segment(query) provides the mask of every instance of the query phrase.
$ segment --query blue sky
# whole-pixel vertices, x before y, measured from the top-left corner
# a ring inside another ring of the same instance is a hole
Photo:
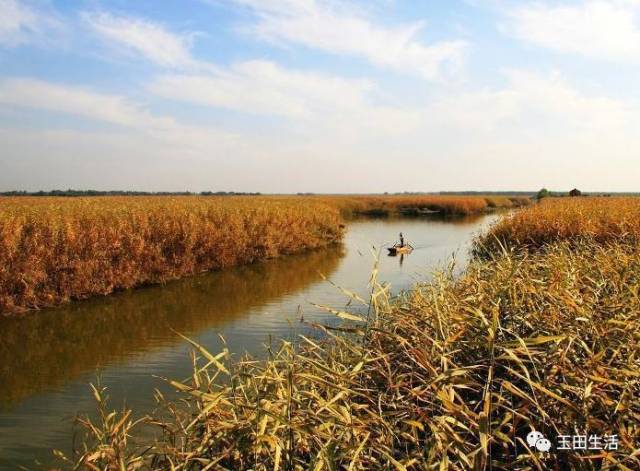
[[[544,186],[557,189],[579,188],[594,191],[638,191],[640,169],[640,0],[529,1],[491,0],[432,1],[382,0],[112,0],[0,0],[0,189],[92,188],[96,189],[357,192],[467,190],[534,190]]]

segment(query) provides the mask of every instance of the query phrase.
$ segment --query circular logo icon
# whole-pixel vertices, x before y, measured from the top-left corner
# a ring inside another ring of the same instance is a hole
[[[547,452],[549,451],[551,447],[551,443],[548,439],[544,438],[542,438],[537,441],[536,440],[535,447],[541,452]]]
[[[545,439],[542,433],[534,430],[532,430],[527,436],[526,438],[527,442],[530,447],[534,447],[535,446],[537,441],[541,439]]]
[[[538,451],[543,452],[548,452],[551,448],[551,442],[547,439],[546,439],[542,433],[534,430],[533,430],[527,435],[526,440],[530,447],[535,447]]]

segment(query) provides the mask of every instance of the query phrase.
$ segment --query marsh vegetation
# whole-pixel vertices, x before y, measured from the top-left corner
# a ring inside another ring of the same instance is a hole
[[[73,456],[73,441],[69,439],[74,416],[94,412],[88,384],[99,379],[102,386],[107,387],[111,406],[118,408],[125,404],[139,415],[150,414],[157,407],[152,393],[158,388],[169,402],[181,398],[174,388],[158,378],[185,378],[190,376],[189,345],[177,332],[194,339],[212,352],[223,348],[219,335],[223,336],[234,362],[246,352],[259,359],[265,359],[265,345],[272,344],[276,347],[282,338],[295,342],[299,334],[313,336],[318,335],[311,323],[338,325],[340,319],[310,303],[320,304],[344,311],[348,299],[321,276],[368,297],[367,282],[373,261],[370,247],[393,242],[403,230],[417,249],[401,263],[399,257],[381,257],[379,265],[380,278],[390,282],[393,293],[410,288],[417,279],[426,280],[432,269],[456,251],[458,271],[465,266],[470,238],[500,216],[496,214],[479,214],[465,217],[359,217],[349,220],[341,242],[313,250],[182,278],[164,283],[127,290],[14,316],[0,317],[3,341],[0,345],[0,469],[34,468],[35,459],[53,467],[51,448],[59,449]],[[136,431],[136,440],[147,440],[148,426]]]
[[[317,325],[323,338],[302,337],[300,348],[285,340],[263,360],[229,361],[229,351],[211,352],[194,342],[192,376],[186,380],[168,380],[183,395],[181,406],[158,397],[163,413],[149,419],[129,411],[111,412],[102,389],[94,392],[101,412],[97,420],[84,419],[84,448],[66,464],[91,469],[508,469],[638,469],[640,429],[640,297],[640,249],[637,243],[638,227],[625,214],[639,210],[640,202],[626,199],[584,200],[567,202],[551,200],[503,220],[478,239],[475,252],[479,255],[459,277],[448,269],[396,299],[389,296],[389,287],[372,276],[369,298],[352,294],[353,310],[332,312],[346,323],[339,329]],[[543,454],[531,449],[523,438],[533,428],[550,437],[590,432],[618,436],[620,448],[587,452]],[[161,433],[159,439],[142,443],[133,439],[140,421],[156,426]],[[529,223],[537,232],[525,229]]]
[[[4,198],[0,212],[0,312],[11,312],[57,305],[71,300],[85,298],[143,285],[158,283],[205,271],[230,267],[324,246],[341,240],[340,218],[337,210],[323,203],[282,198],[257,199],[249,197],[220,198],[190,197],[106,197],[65,199],[64,198]]]
[[[279,197],[128,196],[63,198],[47,197],[24,197],[0,198],[0,315],[42,308],[144,285],[160,283],[205,271],[227,268],[329,245],[341,241],[344,218],[354,214],[394,214],[406,211],[434,211],[444,214],[466,215],[480,213],[491,207],[508,207],[526,202],[526,198],[433,196]]]

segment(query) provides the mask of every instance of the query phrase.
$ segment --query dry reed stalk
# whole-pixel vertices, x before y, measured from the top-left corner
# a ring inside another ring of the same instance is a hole
[[[519,249],[524,248],[538,248],[555,241],[568,240],[594,240],[599,243],[623,240],[634,242],[640,241],[640,198],[624,197],[585,197],[583,198],[546,198],[538,204],[513,213],[494,226],[477,243],[477,253],[482,254],[499,253],[505,248]]]
[[[397,196],[245,197],[22,197],[0,198],[0,315],[53,306],[67,302],[147,284],[159,283],[203,271],[219,269],[318,247],[338,241],[341,236],[339,214],[385,214],[403,212],[435,211],[447,215],[477,214],[489,208],[520,206],[529,200],[516,197]]]
[[[340,220],[337,210],[321,202],[283,198],[230,197],[218,198],[196,197],[96,197],[92,198],[0,198],[0,314],[57,305],[69,301],[152,283],[157,283],[208,270],[219,269],[319,247],[339,241],[341,237]]]
[[[350,469],[505,469],[638,469],[640,465],[640,296],[640,246],[628,242],[560,241],[535,251],[507,252],[490,260],[474,260],[461,278],[454,278],[451,271],[440,273],[431,283],[423,284],[391,303],[387,287],[374,281],[369,324],[357,313],[333,312],[342,318],[354,320],[339,332],[321,327],[325,339],[303,338],[300,350],[287,341],[264,362],[250,359],[231,363],[227,350],[215,355],[194,343],[194,373],[188,382],[170,382],[184,394],[188,408],[167,407],[173,418],[153,421],[164,431],[164,438],[154,444],[143,458],[131,449],[126,459],[144,458],[125,469],[248,469],[263,470]],[[552,438],[560,434],[590,433],[618,435],[619,450],[543,454],[530,449],[523,438],[533,428]],[[119,469],[111,455],[89,455],[101,437],[89,426],[86,451],[75,464],[79,469]]]

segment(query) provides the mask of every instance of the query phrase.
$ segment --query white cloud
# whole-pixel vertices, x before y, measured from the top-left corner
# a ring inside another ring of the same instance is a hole
[[[506,87],[496,90],[477,90],[441,98],[430,107],[429,115],[438,116],[439,123],[446,123],[473,131],[498,131],[506,138],[511,131],[506,132],[506,127],[524,130],[545,128],[552,132],[562,133],[591,132],[603,134],[620,131],[637,122],[636,118],[640,118],[640,110],[626,103],[605,97],[591,96],[582,93],[556,71],[544,76],[520,70],[505,71],[509,82]]]
[[[371,83],[365,80],[350,80],[313,73],[287,70],[271,62],[263,61],[248,61],[233,65],[228,69],[212,75],[167,75],[159,78],[151,84],[151,91],[164,97],[203,105],[237,110],[253,114],[263,114],[284,116],[292,118],[302,118],[309,117],[320,108],[329,108],[359,105],[364,93],[372,87]]]
[[[93,30],[101,36],[110,46],[128,54],[137,54],[162,67],[175,68],[184,68],[205,67],[205,65],[193,58],[190,51],[193,34],[176,34],[169,31],[160,24],[141,19],[114,15],[104,12],[96,12],[90,13],[84,12],[83,17]]]
[[[21,0],[0,0],[0,46],[11,47],[31,42],[40,39],[45,31],[55,26],[57,22],[52,15],[47,14],[32,7],[27,1]]]
[[[418,126],[419,118],[414,111],[375,104],[375,85],[367,80],[347,79],[314,73],[286,69],[268,61],[249,61],[236,64],[215,74],[203,75],[168,75],[160,77],[150,84],[150,91],[165,98],[206,106],[230,109],[250,114],[273,115],[307,122],[312,121],[318,125],[343,127],[347,125],[346,129],[377,128],[388,133],[401,133]]]
[[[640,3],[636,0],[587,0],[581,2],[562,5],[546,3],[528,3],[511,10],[508,16],[511,24],[507,27],[515,36],[530,43],[562,53],[578,54],[587,57],[617,61],[640,60]]]
[[[41,110],[71,115],[93,121],[107,123],[121,127],[123,131],[130,131],[140,136],[152,137],[161,141],[168,145],[181,149],[182,153],[189,152],[202,153],[237,142],[237,138],[232,134],[216,129],[187,125],[178,122],[171,117],[153,114],[122,96],[99,93],[82,88],[57,84],[30,78],[13,78],[0,80],[0,105]]]
[[[615,130],[621,130],[628,125],[633,125],[637,123],[633,118],[638,115],[638,109],[622,101],[606,97],[586,95],[577,89],[557,72],[545,77],[522,71],[510,71],[511,89],[515,102],[522,113],[528,112],[535,117],[539,113],[544,113],[550,118],[555,116],[555,121],[550,121],[546,124],[553,126],[559,125],[558,129],[563,132],[571,128],[581,130],[605,133]]]
[[[0,80],[0,104],[39,109],[75,115],[90,119],[123,126],[141,128],[151,126],[164,126],[171,125],[173,121],[169,118],[161,118],[155,117],[121,96],[96,93],[81,88],[56,84],[31,78],[10,78]]]
[[[460,64],[467,44],[460,40],[438,42],[428,45],[419,40],[418,35],[425,25],[421,21],[392,28],[377,24],[366,17],[356,13],[343,2],[326,0],[227,0],[249,8],[258,16],[258,23],[248,28],[252,33],[264,39],[277,42],[294,43],[336,54],[362,57],[377,66],[418,75],[430,79],[438,78],[445,68],[453,66],[457,68]]]
[[[500,189],[578,186],[597,190],[632,189],[638,175],[636,150],[640,144],[640,110],[629,103],[584,93],[559,74],[541,75],[523,71],[508,71],[506,87],[474,90],[442,96],[434,103],[387,110],[371,101],[377,90],[365,81],[332,85],[341,90],[330,98],[331,80],[311,85],[291,91],[293,103],[282,114],[288,119],[280,126],[270,122],[268,134],[260,132],[264,128],[246,127],[236,135],[226,135],[218,130],[182,124],[169,117],[156,115],[124,98],[72,87],[22,79],[16,82],[0,81],[0,103],[64,113],[119,125],[105,130],[56,129],[0,131],[4,155],[0,186],[37,188],[86,186],[105,188],[183,189],[229,189],[261,191],[371,191],[417,189],[491,188]],[[254,78],[226,97],[212,100],[212,104],[248,111],[260,101],[251,97],[251,87],[279,92],[306,78],[268,63],[245,63],[232,67],[216,88]],[[177,81],[176,85],[194,86],[193,100],[208,93],[205,85]],[[278,97],[273,105],[267,98],[261,101],[265,114],[280,101]],[[411,169],[388,178],[389,166]],[[384,127],[404,130],[402,135],[385,132]],[[226,102],[240,95],[245,102]]]
[[[431,163],[431,169],[440,176],[438,181],[458,189],[467,188],[533,189],[545,186],[559,189],[577,187],[600,191],[631,190],[639,175],[635,149],[640,145],[640,108],[628,102],[585,93],[557,72],[543,75],[521,70],[507,71],[508,84],[501,88],[474,90],[442,96],[425,110],[421,135],[407,137],[407,150],[416,149],[423,156],[415,162],[415,174],[429,178],[421,169]]]

